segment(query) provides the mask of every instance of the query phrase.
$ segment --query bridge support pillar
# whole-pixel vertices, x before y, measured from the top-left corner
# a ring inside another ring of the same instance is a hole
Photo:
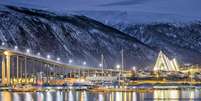
[[[6,76],[5,73],[6,75],[6,70],[5,57],[3,55],[2,60],[2,84],[5,85],[6,83]]]
[[[6,74],[7,80],[6,84],[9,85],[10,83],[10,78],[11,80],[10,75],[10,66],[11,68],[10,59],[10,55],[6,55],[6,68],[7,76]]]
[[[10,74],[10,66],[11,68],[10,60],[10,56],[6,51],[5,56],[3,56],[2,61],[2,84],[5,85],[10,85],[10,79],[11,81]]]

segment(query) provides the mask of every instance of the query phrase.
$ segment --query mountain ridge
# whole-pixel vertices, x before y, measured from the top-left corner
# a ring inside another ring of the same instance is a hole
[[[120,52],[123,47],[125,53],[126,67],[132,67],[133,65],[145,67],[153,63],[153,58],[156,57],[157,52],[150,47],[135,38],[116,29],[84,16],[71,15],[65,16],[58,15],[50,12],[31,9],[20,7],[11,6],[7,6],[6,5],[7,9],[0,10],[0,27],[0,37],[1,42],[6,42],[10,48],[15,46],[13,45],[18,45],[20,50],[21,49],[29,48],[35,53],[40,51],[43,56],[47,55],[48,53],[52,55],[53,58],[60,57],[65,63],[71,58],[75,60],[77,64],[82,64],[83,61],[87,61],[88,65],[94,66],[98,66],[100,62],[100,56],[102,53],[105,55],[106,67],[115,67],[115,65],[120,63]]]

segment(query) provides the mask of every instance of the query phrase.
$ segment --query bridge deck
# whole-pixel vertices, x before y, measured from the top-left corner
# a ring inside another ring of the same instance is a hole
[[[25,53],[18,51],[10,49],[8,49],[0,47],[0,53],[1,55],[4,54],[5,51],[10,53],[11,55],[22,56],[28,58],[30,58],[37,61],[43,62],[49,64],[57,65],[57,66],[66,68],[67,69],[77,69],[81,70],[79,69],[84,70],[95,70],[100,71],[102,70],[101,68],[93,67],[84,66],[74,65],[64,63],[64,62],[52,60],[53,59],[48,59],[43,57],[31,54]],[[120,72],[120,70],[112,69],[102,69],[104,70],[102,71],[107,71]],[[126,72],[125,70],[124,72]]]

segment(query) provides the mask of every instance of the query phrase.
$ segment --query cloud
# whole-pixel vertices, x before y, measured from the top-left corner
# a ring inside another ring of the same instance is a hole
[[[126,0],[122,1],[114,2],[110,3],[101,5],[102,6],[123,6],[134,5],[143,3],[148,0],[130,0],[124,1]]]

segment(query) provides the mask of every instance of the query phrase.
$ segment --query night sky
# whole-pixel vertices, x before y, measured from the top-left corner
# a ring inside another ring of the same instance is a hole
[[[139,11],[161,13],[177,13],[184,14],[189,13],[191,14],[196,12],[197,13],[198,13],[200,9],[201,0],[1,0],[0,2],[4,4],[20,5],[25,6],[29,6],[43,8],[58,10],[118,10],[135,11]]]
[[[0,3],[1,4],[11,5],[35,8],[44,10],[60,12],[61,13],[65,13],[71,11],[117,11],[126,12],[125,15],[119,14],[121,15],[115,15],[113,14],[109,15],[109,12],[107,15],[98,13],[85,13],[83,14],[96,19],[104,19],[109,17],[112,21],[114,16],[122,16],[118,19],[123,20],[124,20],[128,22],[141,22],[164,21],[177,21],[181,22],[194,21],[200,19],[201,19],[201,11],[200,13],[201,5],[201,0],[1,0]]]

